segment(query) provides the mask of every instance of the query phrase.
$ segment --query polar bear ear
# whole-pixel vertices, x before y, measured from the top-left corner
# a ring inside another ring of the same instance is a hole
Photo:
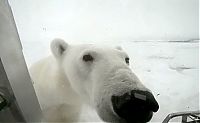
[[[118,46],[114,47],[118,50],[122,50],[121,51],[123,50],[121,46]]]
[[[66,49],[67,49],[68,45],[63,39],[54,39],[51,43],[51,50],[53,54],[55,57],[59,57],[62,56],[62,55]]]

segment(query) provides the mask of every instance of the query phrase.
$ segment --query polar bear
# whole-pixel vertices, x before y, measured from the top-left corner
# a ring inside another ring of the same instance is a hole
[[[104,46],[98,46],[90,44],[74,45],[70,45],[61,39],[54,39],[51,44],[51,50],[53,55],[39,61],[31,66],[30,71],[31,76],[38,99],[42,109],[45,121],[64,122],[81,122],[79,118],[82,107],[85,103],[94,109],[102,121],[118,123],[132,123],[134,122],[139,123],[148,122],[152,118],[153,112],[157,112],[159,108],[158,104],[150,90],[145,87],[131,70],[129,66],[129,57],[120,47],[112,48]]]

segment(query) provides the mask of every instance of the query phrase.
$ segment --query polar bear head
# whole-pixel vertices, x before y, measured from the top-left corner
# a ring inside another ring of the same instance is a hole
[[[93,45],[69,45],[64,41],[60,39],[55,39],[51,44],[51,49],[53,54],[59,63],[64,72],[67,77],[70,84],[74,91],[79,94],[82,99],[93,107],[94,107],[101,119],[107,122],[135,122],[139,123],[148,122],[152,118],[153,112],[156,112],[158,110],[159,106],[157,102],[149,89],[146,88],[140,81],[137,76],[133,73],[129,67],[129,57],[120,47],[114,48],[105,47]]]

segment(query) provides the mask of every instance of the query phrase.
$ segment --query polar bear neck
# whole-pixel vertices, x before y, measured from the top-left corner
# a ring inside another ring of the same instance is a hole
[[[39,76],[33,77],[34,83],[34,87],[36,91],[36,93],[39,99],[41,106],[42,109],[50,107],[57,105],[67,104],[70,105],[80,105],[80,99],[78,95],[76,93],[71,87],[69,82],[67,78],[55,59],[56,58],[51,57],[47,57],[47,58],[39,62],[40,65],[41,63],[43,67],[40,66],[40,68],[32,67],[35,68],[31,70],[31,76],[34,76],[34,69],[40,69],[39,72],[40,72]],[[49,71],[44,73],[43,71]],[[47,101],[48,99],[48,104],[46,103]]]
[[[78,95],[72,88],[68,79],[63,70],[62,65],[61,67],[59,63],[55,64],[54,65],[56,66],[52,66],[52,68],[54,72],[52,75],[53,76],[57,76],[52,78],[56,78],[55,83],[54,82],[55,88],[53,90],[55,89],[55,92],[59,93],[57,95],[56,93],[58,100],[59,98],[61,102],[59,103],[71,104],[69,105],[74,105],[78,104],[79,106],[80,99]],[[58,96],[59,95],[61,96]]]

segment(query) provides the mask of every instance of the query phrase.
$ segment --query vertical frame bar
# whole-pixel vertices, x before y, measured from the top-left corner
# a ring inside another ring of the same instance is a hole
[[[14,108],[15,109],[17,114],[13,113],[12,115],[17,115],[21,113],[22,116],[25,122],[37,122],[41,121],[42,113],[32,84],[23,55],[22,50],[22,48],[18,34],[14,20],[10,7],[7,0],[0,0],[0,52],[1,63],[3,67],[4,68],[1,67],[0,69],[4,69],[5,73],[7,77],[7,81],[4,81],[8,84],[2,84],[4,80],[0,80],[1,84],[6,88],[10,88],[11,94],[13,94],[15,102],[13,103],[15,107],[9,107],[10,109]],[[14,116],[9,116],[12,117],[16,117]]]

